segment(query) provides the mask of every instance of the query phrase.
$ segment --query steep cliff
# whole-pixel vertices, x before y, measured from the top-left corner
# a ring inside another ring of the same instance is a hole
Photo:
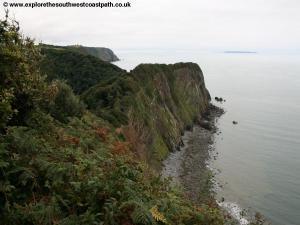
[[[189,63],[179,63],[172,65],[148,64],[140,65],[129,73],[119,77],[111,83],[101,84],[94,86],[83,94],[82,98],[87,104],[89,108],[99,116],[108,120],[117,127],[120,127],[127,140],[134,144],[140,156],[149,162],[155,167],[159,166],[161,160],[165,158],[169,151],[173,151],[181,142],[181,136],[185,128],[191,126],[196,119],[206,110],[210,100],[210,96],[206,88],[202,72],[200,68],[197,64]]]
[[[114,53],[111,49],[102,47],[88,47],[80,45],[76,45],[72,46],[68,46],[66,47],[87,55],[91,55],[96,57],[106,62],[111,62],[118,61],[119,59]]]
[[[158,167],[162,159],[166,157],[169,151],[173,151],[181,143],[181,135],[184,129],[191,126],[194,120],[198,117],[206,110],[210,97],[206,88],[202,72],[199,66],[193,63],[180,63],[172,65],[156,64],[141,64],[129,73],[109,63],[103,61],[93,56],[84,54],[65,48],[56,48],[47,46],[41,49],[45,56],[42,62],[41,67],[42,71],[47,74],[49,80],[58,79],[66,80],[76,93],[81,95],[81,99],[87,104],[88,108],[98,116],[110,122],[114,127],[119,128],[128,141],[134,144],[140,156],[147,161],[156,167]]]

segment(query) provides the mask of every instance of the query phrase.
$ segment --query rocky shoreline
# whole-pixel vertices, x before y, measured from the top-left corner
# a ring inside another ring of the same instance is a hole
[[[217,121],[224,113],[223,109],[210,104],[207,111],[196,120],[194,126],[184,132],[181,145],[164,160],[161,175],[165,178],[171,178],[171,184],[181,189],[184,193],[195,205],[208,204],[215,207],[220,207],[223,209],[226,216],[234,224],[244,225],[249,224],[248,220],[241,215],[242,210],[237,204],[229,202],[225,202],[223,198],[220,202],[215,199],[216,185],[216,181],[214,178],[214,171],[209,166],[209,160],[216,159],[218,153],[214,151],[214,136],[220,134],[216,125]]]
[[[196,120],[194,126],[190,129],[184,132],[182,139],[183,144],[181,146],[178,150],[170,154],[167,159],[163,162],[162,177],[172,177],[172,184],[182,188],[187,197],[196,204],[200,202],[210,203],[215,202],[211,192],[212,182],[212,174],[210,170],[207,166],[207,163],[210,157],[209,151],[213,150],[214,135],[217,131],[216,123],[218,119],[224,112],[224,110],[211,104],[210,104],[207,111]]]

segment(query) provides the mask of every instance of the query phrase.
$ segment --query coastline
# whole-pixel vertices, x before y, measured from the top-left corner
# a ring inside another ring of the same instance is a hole
[[[183,142],[183,146],[181,146],[179,151],[172,152],[163,162],[163,166],[161,174],[164,178],[172,177],[172,184],[181,187],[188,198],[195,204],[199,204],[199,202],[216,203],[213,197],[212,189],[213,185],[212,178],[213,175],[208,166],[208,161],[210,158],[210,151],[213,151],[214,135],[217,131],[216,123],[218,119],[224,112],[224,110],[214,105],[210,104],[207,111],[202,115],[200,120],[196,121],[191,130],[185,131],[182,138]]]
[[[215,152],[214,139],[215,135],[218,134],[218,129],[216,125],[219,118],[224,114],[224,110],[214,105],[210,104],[206,113],[202,116],[200,120],[195,123],[191,130],[186,130],[183,135],[182,138],[183,145],[179,147],[179,150],[173,152],[163,161],[163,165],[161,173],[162,177],[167,178],[171,178],[171,184],[182,189],[187,198],[191,200],[196,205],[201,205],[202,202],[213,206],[222,208],[227,217],[232,219],[235,223],[243,225],[249,224],[249,221],[241,215],[243,210],[235,203],[224,201],[218,201],[215,195],[218,185],[214,177],[215,172],[209,165],[210,160],[215,160],[218,153]]]

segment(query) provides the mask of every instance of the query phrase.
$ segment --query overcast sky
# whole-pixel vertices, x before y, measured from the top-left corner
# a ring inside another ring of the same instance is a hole
[[[58,44],[63,45],[76,43],[88,46],[103,46],[115,49],[161,48],[182,49],[192,49],[209,48],[257,50],[274,48],[279,49],[300,49],[300,0],[178,0],[130,0],[132,8],[61,8],[9,9],[20,22],[23,32],[45,43]],[[0,12],[3,14],[3,7]],[[6,0],[11,2],[16,0]],[[84,0],[93,2],[94,0]]]

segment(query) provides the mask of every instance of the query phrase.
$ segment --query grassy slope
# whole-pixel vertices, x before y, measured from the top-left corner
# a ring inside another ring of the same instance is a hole
[[[79,94],[86,90],[97,83],[106,81],[114,78],[125,72],[121,69],[107,62],[105,62],[95,57],[90,55],[86,55],[68,48],[59,47],[51,46],[42,46],[42,54],[45,54],[41,65],[41,69],[44,74],[47,74],[49,80],[58,79],[62,79],[67,80],[68,84],[72,87],[75,93]]]
[[[173,65],[152,65],[148,64],[140,65],[130,73],[125,74],[109,84],[104,85],[99,84],[86,91],[82,96],[82,98],[91,110],[98,115],[108,120],[117,127],[121,127],[126,137],[138,146],[140,155],[157,168],[159,167],[160,161],[166,157],[169,151],[173,151],[180,142],[180,138],[184,128],[192,124],[194,119],[201,115],[205,111],[210,99],[208,91],[206,90],[202,73],[198,65],[191,63],[181,63]]]

